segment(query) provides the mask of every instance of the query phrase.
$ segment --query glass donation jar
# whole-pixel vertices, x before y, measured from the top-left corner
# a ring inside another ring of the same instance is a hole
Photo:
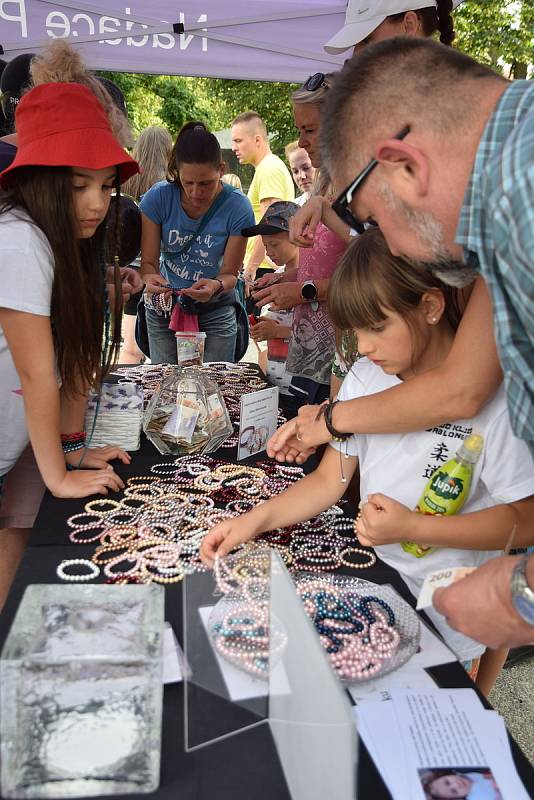
[[[154,393],[145,411],[143,426],[146,435],[161,454],[182,456],[192,453],[207,453],[215,451],[234,432],[222,393],[216,383],[207,377],[201,367],[177,368],[164,379]]]

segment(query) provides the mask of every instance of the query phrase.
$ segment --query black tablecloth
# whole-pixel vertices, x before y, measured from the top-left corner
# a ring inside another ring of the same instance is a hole
[[[162,800],[234,800],[247,797],[251,800],[286,800],[289,795],[268,725],[255,728],[191,753],[184,753],[183,684],[172,684],[165,687],[164,698],[161,783],[154,796]],[[26,552],[22,561],[0,620],[0,646],[4,641],[25,588],[29,584],[59,582],[55,570],[62,559],[76,557],[90,557],[94,551],[94,545],[74,545],[69,542],[66,520],[70,515],[81,512],[88,500],[59,500],[47,494],[44,499]],[[387,800],[390,796],[364,746],[359,742],[358,800]],[[151,465],[167,460],[143,437],[141,450],[134,454],[131,465],[115,464],[116,470],[125,479],[131,476],[148,474]],[[391,583],[412,606],[413,598],[396,572],[378,560],[374,567],[358,573],[345,568],[340,571],[352,575],[357,574],[377,583]],[[474,687],[461,665],[455,663],[428,669],[440,687]],[[182,634],[182,589],[180,585],[166,586],[165,619],[170,622],[179,640]],[[512,751],[519,773],[527,788],[534,789],[534,771],[515,742],[511,739]],[[203,699],[207,714],[236,714],[245,713],[211,694],[205,693]],[[235,450],[221,450],[214,456],[226,460],[235,460]]]

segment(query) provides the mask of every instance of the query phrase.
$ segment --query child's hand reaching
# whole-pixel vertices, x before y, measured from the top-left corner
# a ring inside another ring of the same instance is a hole
[[[355,529],[361,544],[365,546],[375,546],[396,543],[407,540],[413,539],[413,531],[415,523],[416,513],[397,501],[382,494],[377,493],[368,495],[367,501],[363,506],[355,524]]]
[[[251,522],[248,514],[238,517],[223,521],[215,526],[207,533],[202,542],[200,550],[200,555],[201,559],[207,566],[212,567],[215,556],[225,556],[239,545],[253,539],[257,532],[256,528]]]

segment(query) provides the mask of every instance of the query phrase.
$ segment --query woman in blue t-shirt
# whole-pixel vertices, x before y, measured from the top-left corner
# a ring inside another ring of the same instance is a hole
[[[247,241],[241,235],[241,229],[255,224],[250,201],[240,191],[220,181],[225,169],[218,140],[199,122],[189,122],[181,130],[171,153],[167,180],[155,184],[141,200],[142,222],[141,274],[146,285],[145,294],[146,317],[152,363],[177,363],[177,355],[174,330],[194,327],[198,319],[198,330],[206,332],[205,361],[234,361],[237,329],[236,311],[237,295],[235,288],[238,273],[243,261]],[[193,318],[182,315],[193,314]]]

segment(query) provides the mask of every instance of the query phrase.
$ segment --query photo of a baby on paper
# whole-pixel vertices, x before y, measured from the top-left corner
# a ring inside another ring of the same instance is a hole
[[[418,769],[419,777],[424,791],[426,800],[504,800],[490,769],[483,767],[463,767],[459,768],[451,767]]]

